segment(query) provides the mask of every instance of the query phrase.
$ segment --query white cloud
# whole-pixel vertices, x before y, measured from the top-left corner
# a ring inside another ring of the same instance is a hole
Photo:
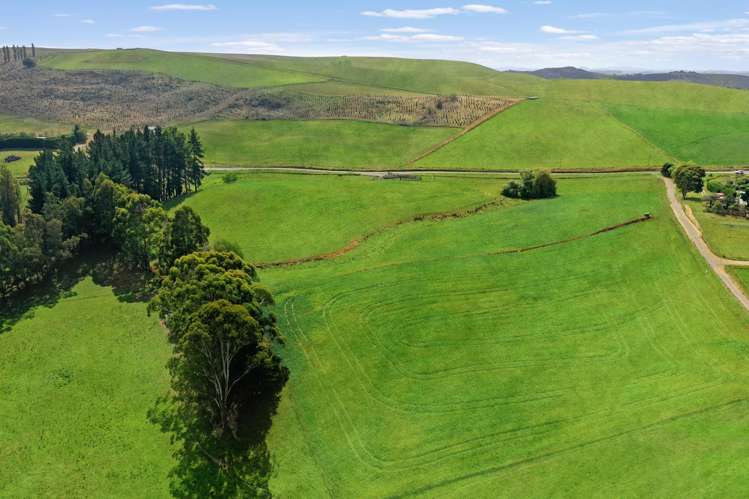
[[[387,33],[425,33],[430,30],[425,29],[406,26],[407,27],[393,28],[389,28],[380,30]]]
[[[365,40],[374,41],[402,42],[405,43],[432,42],[451,42],[464,41],[463,37],[448,35],[443,35],[431,33],[425,33],[409,35],[385,33],[378,35],[365,37]]]
[[[429,19],[445,15],[455,15],[463,13],[476,13],[483,14],[488,13],[505,14],[509,11],[501,7],[483,4],[468,4],[459,9],[450,7],[426,9],[408,9],[402,10],[390,9],[386,9],[382,11],[365,11],[361,13],[363,16],[396,18],[401,19]]]
[[[382,17],[406,19],[430,19],[438,16],[447,15],[455,15],[460,13],[459,9],[451,8],[434,8],[430,9],[408,9],[404,10],[386,9],[382,11],[363,11],[361,15],[373,17]]]
[[[80,21],[85,24],[96,24],[95,20],[91,19],[84,19]]]
[[[414,36],[411,38],[415,41],[437,42],[454,41],[462,41],[464,37],[447,35],[431,34],[419,34]]]
[[[553,2],[550,0],[537,0],[533,2],[536,5],[551,5]]]
[[[569,35],[573,35],[582,34],[582,32],[578,31],[569,30],[562,28],[546,25],[544,25],[539,29],[543,32],[548,34]]]
[[[575,41],[587,41],[598,40],[599,38],[598,36],[590,34],[582,34],[578,35],[569,35],[560,37],[560,40]]]
[[[58,14],[54,14],[54,17],[64,18],[67,17],[71,17],[71,14],[65,13],[56,13]]]
[[[161,12],[170,11],[213,11],[218,10],[216,6],[212,4],[191,4],[174,3],[170,4],[156,5],[150,7],[150,10],[155,11]]]
[[[8,28],[4,26],[0,26],[0,31],[6,30]]]
[[[699,22],[683,24],[665,25],[624,31],[622,34],[632,35],[643,34],[671,33],[684,32],[701,32],[705,33],[718,32],[729,32],[735,30],[744,30],[749,29],[749,19],[738,18],[719,21],[715,21]]]
[[[507,10],[503,8],[489,5],[479,4],[470,4],[468,5],[464,5],[462,9],[465,11],[475,13],[485,13],[506,14]]]
[[[129,31],[136,33],[152,33],[156,32],[163,31],[163,29],[159,27],[144,25],[145,26],[140,26],[132,28]]]

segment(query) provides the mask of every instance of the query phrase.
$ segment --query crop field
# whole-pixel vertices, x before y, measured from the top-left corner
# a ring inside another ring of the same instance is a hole
[[[651,142],[682,161],[708,165],[724,165],[728,166],[749,164],[749,113],[725,113],[706,111],[694,111],[679,109],[642,108],[627,106],[615,106],[611,108],[613,115],[622,122],[636,129]]]
[[[247,259],[254,262],[274,262],[336,251],[365,234],[416,216],[472,208],[497,198],[499,186],[483,179],[426,177],[420,182],[384,181],[352,176],[328,176],[312,179],[300,175],[248,174],[240,175],[236,183],[224,184],[221,174],[215,173],[201,190],[183,202],[197,211],[212,231],[212,239],[230,240],[240,245]],[[276,228],[263,238],[256,237],[252,228],[266,225]]]
[[[37,151],[30,151],[26,150],[20,151],[10,151],[0,150],[0,164],[7,166],[14,175],[19,176],[24,176],[27,174],[28,170],[33,163],[35,158],[40,153]],[[17,156],[23,159],[9,163],[4,163],[4,159],[9,156]]]
[[[337,261],[263,271],[264,282],[274,290],[288,343],[283,353],[293,374],[269,441],[278,466],[272,487],[278,496],[497,496],[595,496],[734,496],[746,488],[749,442],[744,430],[749,420],[747,364],[749,318],[706,267],[672,219],[658,178],[617,176],[611,178],[562,180],[559,199],[502,207],[463,219],[409,224],[375,238]],[[598,235],[525,252],[501,252],[575,238],[634,218],[647,211],[656,218]]]
[[[725,258],[743,260],[749,260],[749,220],[728,216],[722,216],[705,211],[703,204],[699,199],[689,198],[686,203],[690,208],[702,231],[704,239],[715,253]]]
[[[502,98],[454,96],[450,97],[424,96],[369,96],[365,95],[329,96],[269,91],[261,93],[248,93],[237,98],[218,114],[223,117],[256,120],[291,119],[296,120],[354,120],[416,126],[466,127],[485,117],[507,109],[517,101]]]
[[[95,69],[122,70],[131,70],[165,74],[185,80],[197,81],[231,87],[246,88],[256,88],[322,81],[328,79],[313,76],[272,69],[250,64],[241,64],[206,56],[165,52],[141,49],[111,51],[103,50],[67,52],[55,52],[42,58],[42,65],[50,68],[68,70]]]
[[[145,304],[119,302],[111,288],[98,286],[88,277],[55,301],[32,307],[22,317],[10,316],[5,309],[0,317],[0,460],[0,496],[5,497],[163,497],[168,495],[168,472],[172,465],[169,438],[147,420],[147,412],[168,389],[169,379],[165,366],[170,352],[165,336],[156,318],[146,316]]]
[[[206,148],[206,163],[214,165],[243,166],[310,166],[337,168],[397,168],[427,149],[457,133],[457,129],[429,127],[411,127],[350,121],[267,121],[213,120],[194,124]]]
[[[483,125],[415,164],[421,168],[444,168],[459,167],[492,169],[511,168],[536,168],[540,167],[560,169],[630,167],[645,167],[664,163],[670,156],[609,115],[600,104],[549,100],[522,103],[492,119]]]

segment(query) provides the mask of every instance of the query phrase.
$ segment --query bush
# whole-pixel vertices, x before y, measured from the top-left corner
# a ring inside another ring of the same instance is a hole
[[[29,58],[25,58],[22,62],[24,67],[29,69],[32,68],[36,67],[36,63],[33,59]]]
[[[506,197],[516,199],[521,197],[521,185],[514,181],[511,181],[506,185],[502,191],[502,195]]]
[[[228,173],[222,177],[223,182],[226,184],[230,184],[235,183],[238,179],[238,175],[235,173]]]
[[[661,168],[661,172],[662,176],[667,178],[671,178],[674,165],[670,163],[665,163]]]
[[[521,183],[514,181],[509,182],[502,191],[502,195],[506,197],[518,199],[543,199],[556,197],[556,182],[551,176],[549,172],[543,171],[537,173],[531,172],[521,172]]]
[[[712,180],[707,183],[707,190],[712,193],[718,193],[723,192],[725,188],[724,184],[716,180]]]

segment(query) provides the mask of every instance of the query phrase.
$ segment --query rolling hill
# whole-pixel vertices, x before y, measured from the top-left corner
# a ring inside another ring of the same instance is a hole
[[[695,161],[708,166],[723,167],[749,163],[744,124],[749,118],[749,92],[745,91],[687,82],[696,78],[691,74],[673,74],[669,81],[622,81],[572,68],[555,68],[532,74],[496,71],[476,64],[448,61],[347,57],[307,58],[256,55],[182,54],[137,49],[117,51],[53,51],[41,59],[42,66],[63,69],[133,70],[163,73],[174,77],[240,88],[285,88],[289,95],[342,97],[426,94],[439,95],[477,95],[519,98],[535,95],[542,103],[527,103],[502,114],[422,160],[417,165],[433,168],[523,168],[550,167],[566,169],[654,167],[666,159],[678,162]],[[303,142],[304,130],[314,134],[324,125],[311,123],[266,125],[222,122],[223,134],[235,134],[242,143],[254,143],[244,135],[251,129],[298,130],[282,139],[288,148],[257,146],[252,154],[241,153],[230,159],[209,155],[209,163],[245,166],[282,166],[298,159],[308,166],[335,165],[363,168],[396,167],[413,161],[421,151],[411,148],[393,150],[400,159],[383,161],[376,155],[358,159],[343,148],[325,146],[326,137],[319,137],[318,147],[328,157],[322,162],[313,154],[289,155],[290,150],[308,151],[312,144]],[[420,134],[397,129],[392,133],[396,144]],[[216,135],[208,134],[206,145],[212,152],[223,148],[225,141],[213,142]],[[223,117],[233,118],[257,115],[239,110]],[[257,118],[276,118],[276,114],[261,113]],[[284,120],[297,118],[280,114]],[[341,126],[357,127],[344,121]]]

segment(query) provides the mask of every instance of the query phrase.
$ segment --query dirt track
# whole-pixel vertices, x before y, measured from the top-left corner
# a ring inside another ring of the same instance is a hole
[[[749,297],[743,289],[730,275],[726,270],[726,266],[749,267],[749,261],[745,261],[729,260],[718,256],[712,251],[702,237],[701,231],[692,221],[687,215],[678,197],[674,183],[669,179],[664,178],[668,197],[671,207],[676,218],[684,230],[687,236],[717,275],[728,289],[749,312]]]

